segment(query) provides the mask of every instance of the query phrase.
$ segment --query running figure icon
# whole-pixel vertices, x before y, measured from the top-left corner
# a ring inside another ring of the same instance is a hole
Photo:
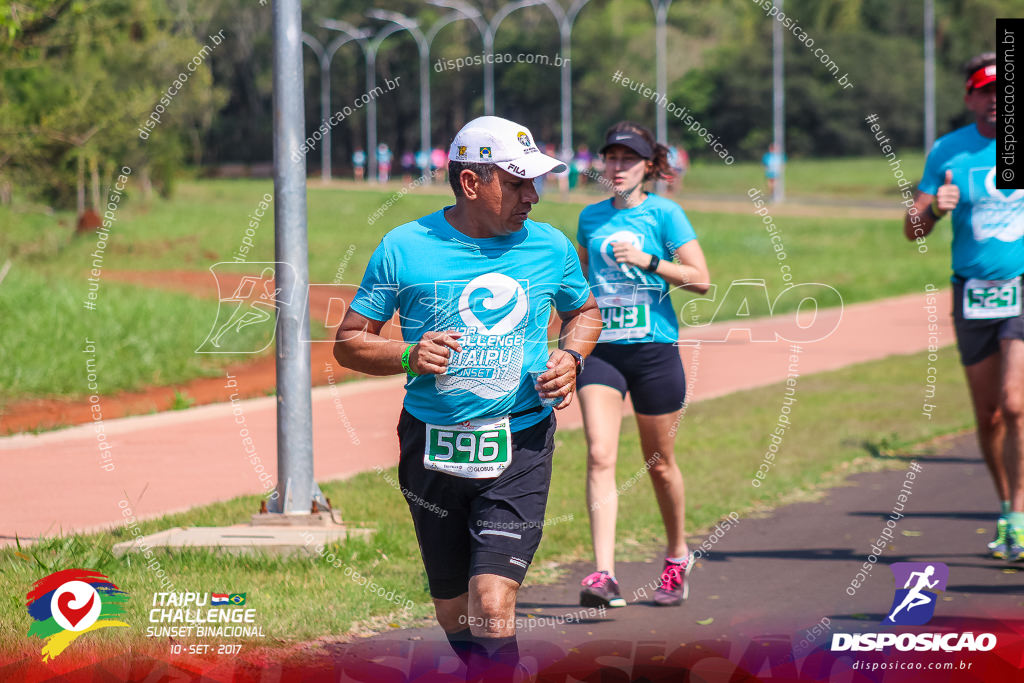
[[[249,276],[242,278],[231,297],[221,301],[227,303],[235,303],[236,307],[226,323],[220,327],[209,342],[215,347],[221,347],[220,341],[224,334],[230,331],[239,332],[246,326],[263,322],[271,318],[278,298],[282,289],[274,287],[274,268],[265,268],[259,276]]]
[[[904,599],[896,609],[887,617],[886,621],[896,624],[894,616],[905,608],[907,612],[916,607],[932,603],[936,599],[933,593],[923,593],[924,589],[935,588],[940,580],[928,581],[933,575],[936,568],[932,565],[928,565],[922,572],[911,572],[903,588],[909,590]],[[911,584],[915,581],[916,576],[916,584],[911,589]]]

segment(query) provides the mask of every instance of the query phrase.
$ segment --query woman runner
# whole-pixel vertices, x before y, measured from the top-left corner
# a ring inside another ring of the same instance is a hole
[[[654,600],[657,605],[680,605],[687,595],[686,577],[691,567],[685,537],[685,503],[683,478],[674,459],[674,440],[677,418],[685,397],[685,376],[677,347],[678,327],[669,292],[675,286],[702,294],[709,289],[709,275],[704,256],[691,225],[679,205],[643,189],[646,181],[672,178],[666,147],[656,142],[650,130],[626,120],[609,129],[602,150],[606,180],[614,196],[582,210],[577,236],[580,259],[602,312],[603,328],[600,340],[581,373],[577,384],[588,448],[587,498],[597,570],[583,579],[580,599],[583,606],[625,606],[614,571],[614,555],[617,496],[615,473],[621,418],[621,403],[629,391],[637,422],[646,471],[650,473],[667,536],[666,559]]]

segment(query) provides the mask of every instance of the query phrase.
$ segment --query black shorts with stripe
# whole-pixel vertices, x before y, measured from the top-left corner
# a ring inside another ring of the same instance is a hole
[[[963,317],[963,302],[964,278],[955,277],[953,284],[953,317],[957,343],[962,365],[967,366],[975,364],[1000,351],[1000,343],[1002,339],[1024,339],[1024,314],[1006,318],[969,320]]]
[[[424,467],[426,424],[403,409],[398,425],[400,448],[399,481],[409,505],[432,598],[452,599],[468,591],[469,579],[478,574],[496,574],[522,583],[541,539],[551,474],[556,421],[550,413],[536,424],[511,434],[512,446],[511,464],[497,477],[489,479],[463,478]]]

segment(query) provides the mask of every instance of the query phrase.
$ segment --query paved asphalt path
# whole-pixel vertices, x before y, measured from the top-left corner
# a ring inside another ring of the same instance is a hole
[[[909,632],[918,629],[997,631],[1015,618],[1017,634],[1004,672],[991,671],[977,678],[920,678],[924,680],[1024,681],[1024,566],[988,559],[983,551],[994,530],[995,496],[972,433],[940,441],[935,454],[900,459],[919,464],[902,518],[895,523],[894,539],[853,597],[846,592],[889,518],[906,478],[906,469],[854,475],[817,502],[785,505],[764,518],[744,519],[723,534],[706,557],[698,560],[690,577],[691,595],[683,607],[659,608],[636,594],[659,575],[661,558],[656,555],[644,562],[617,562],[617,576],[629,605],[579,623],[551,623],[518,630],[526,666],[563,680],[561,673],[585,671],[594,661],[616,672],[588,680],[684,680],[671,674],[673,664],[692,666],[690,680],[728,680],[739,664],[763,677],[793,675],[791,656],[812,669],[800,672],[800,680],[873,680],[852,678],[850,657],[835,662],[800,658],[831,640],[831,633],[877,631],[893,599],[893,577],[887,565],[894,562],[943,562],[950,568],[947,590],[940,594],[934,617],[927,627],[902,627]],[[334,659],[352,680],[384,676],[384,666],[408,673],[410,661],[438,672],[421,680],[458,680],[441,675],[458,667],[440,629],[436,627],[396,631],[335,648]],[[550,619],[579,614],[578,583],[591,567],[582,563],[569,568],[567,579],[554,586],[526,586],[520,591],[517,616],[529,627],[529,617]],[[959,662],[963,654],[929,654],[936,661]],[[691,550],[704,539],[691,537]]]

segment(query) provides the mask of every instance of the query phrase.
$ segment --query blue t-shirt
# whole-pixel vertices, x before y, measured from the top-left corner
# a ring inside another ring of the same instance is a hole
[[[674,202],[650,193],[640,205],[627,209],[615,209],[611,198],[585,208],[580,214],[577,241],[587,251],[589,281],[602,312],[604,323],[601,342],[622,343],[660,342],[675,343],[678,339],[678,324],[669,294],[670,286],[663,278],[635,267],[615,263],[612,243],[619,241],[629,241],[644,252],[671,261],[680,246],[697,237],[682,208]]]
[[[403,339],[415,344],[426,331],[459,330],[462,352],[452,353],[446,375],[422,375],[406,381],[405,410],[424,422],[447,425],[478,418],[499,417],[540,406],[540,399],[528,372],[544,369],[548,359],[547,330],[552,305],[562,313],[582,307],[590,294],[574,247],[562,233],[549,225],[527,220],[522,229],[508,236],[478,239],[468,237],[450,225],[441,210],[387,232],[373,254],[351,309],[372,320],[388,321],[398,309]],[[551,408],[513,418],[510,425],[514,432],[535,424],[551,412]]]
[[[773,178],[780,174],[785,161],[785,156],[777,152],[766,152],[762,158],[762,165],[766,167],[766,177]]]
[[[1000,190],[995,187],[996,158],[995,139],[982,136],[974,123],[940,138],[929,153],[922,179],[918,187],[921,192],[934,195],[945,180],[946,170],[953,170],[952,182],[958,186],[960,193],[959,203],[952,213],[953,236],[952,247],[952,266],[954,274],[961,277],[994,280],[1008,279],[1024,273],[1024,190]]]

